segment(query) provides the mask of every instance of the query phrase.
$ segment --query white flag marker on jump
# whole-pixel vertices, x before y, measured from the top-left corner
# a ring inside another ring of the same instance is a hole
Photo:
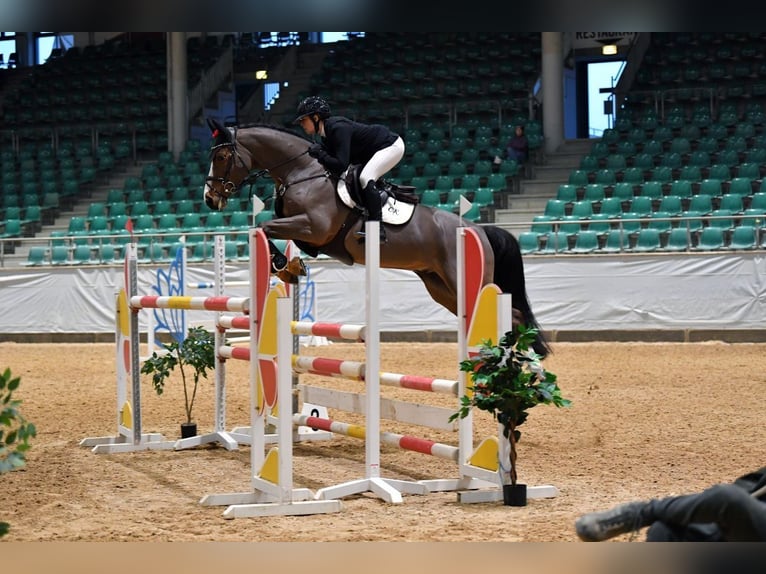
[[[252,195],[252,201],[253,207],[252,212],[253,218],[264,209],[265,205],[263,201],[256,195]]]
[[[459,202],[459,214],[461,218],[472,208],[472,204],[465,196],[461,195]]]

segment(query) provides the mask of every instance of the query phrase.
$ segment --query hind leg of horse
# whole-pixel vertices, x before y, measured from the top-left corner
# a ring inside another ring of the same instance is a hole
[[[431,272],[425,272],[415,271],[416,275],[420,278],[429,294],[433,300],[447,309],[453,314],[457,315],[457,294],[455,288],[448,285],[445,282],[438,274]]]

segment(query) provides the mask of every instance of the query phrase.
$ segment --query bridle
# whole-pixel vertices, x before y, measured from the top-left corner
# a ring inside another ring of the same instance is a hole
[[[249,186],[251,191],[253,186],[259,178],[266,175],[271,176],[271,171],[295,161],[309,152],[306,150],[271,167],[249,172],[238,185],[230,179],[230,176],[236,157],[243,167],[247,165],[236,147],[236,132],[233,141],[220,143],[212,146],[210,152],[211,161],[218,149],[230,148],[231,152],[229,156],[225,172],[222,177],[207,176],[205,180],[208,193],[216,196],[224,201],[224,205],[230,196],[236,193],[245,186]],[[292,182],[280,182],[278,193],[281,195],[285,193],[289,187],[303,182],[323,177],[328,178],[330,173],[324,172],[299,179]],[[222,192],[218,192],[211,184],[211,182],[220,183]]]
[[[207,176],[205,180],[209,193],[219,196],[226,200],[239,190],[240,186],[248,185],[252,187],[259,177],[268,174],[268,169],[262,169],[255,173],[249,173],[238,185],[229,179],[236,157],[244,167],[246,163],[236,148],[236,141],[217,144],[211,147],[210,154],[211,162],[216,153],[219,149],[230,148],[231,152],[229,156],[225,172],[222,177]],[[221,184],[221,192],[219,192],[209,183],[213,182]]]

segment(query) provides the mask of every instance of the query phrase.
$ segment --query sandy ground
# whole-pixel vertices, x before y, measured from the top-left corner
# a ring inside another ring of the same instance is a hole
[[[577,541],[573,525],[579,514],[634,499],[696,491],[763,465],[761,389],[766,381],[766,344],[653,344],[621,343],[557,344],[545,367],[556,374],[564,395],[574,402],[568,410],[543,405],[534,409],[523,428],[519,452],[519,478],[531,486],[549,484],[559,489],[555,498],[530,500],[526,507],[508,507],[499,502],[459,505],[455,492],[405,496],[402,504],[388,504],[370,492],[344,497],[342,512],[307,516],[223,519],[224,507],[198,504],[205,494],[250,492],[250,446],[232,452],[216,444],[180,451],[151,451],[98,455],[79,445],[82,438],[116,434],[115,369],[111,344],[0,344],[0,365],[23,379],[18,393],[24,414],[39,429],[24,469],[0,476],[0,519],[12,525],[3,542],[46,541],[434,541]],[[295,447],[295,484],[313,490],[365,477],[363,441],[340,436],[328,441],[299,444]],[[382,368],[387,371],[456,378],[456,344],[385,344],[381,348]],[[143,428],[174,440],[179,437],[183,413],[181,384],[169,383],[164,396],[156,397],[147,379],[143,392]],[[381,477],[410,480],[455,477],[455,468],[451,462],[383,445]],[[246,363],[228,362],[227,428],[248,424],[249,400]],[[213,430],[213,381],[204,381],[194,410],[201,434]],[[450,407],[456,403],[447,396],[383,388],[384,396]],[[455,444],[456,434],[386,422],[385,429]],[[301,351],[330,357],[363,358],[361,344],[337,344]],[[495,425],[486,413],[477,412],[474,434],[477,441],[494,433]],[[355,383],[311,377],[303,381],[349,389]],[[361,417],[330,412],[336,419],[363,424]],[[640,533],[615,540],[644,540]]]

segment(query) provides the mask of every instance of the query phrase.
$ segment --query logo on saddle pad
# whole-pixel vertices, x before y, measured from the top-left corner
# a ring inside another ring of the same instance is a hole
[[[410,220],[414,211],[415,205],[411,203],[404,202],[396,199],[392,194],[388,194],[387,200],[382,207],[382,222],[393,225],[401,225]],[[359,205],[352,199],[346,184],[345,172],[339,179],[336,188],[338,195],[343,203],[350,208],[354,208]]]

